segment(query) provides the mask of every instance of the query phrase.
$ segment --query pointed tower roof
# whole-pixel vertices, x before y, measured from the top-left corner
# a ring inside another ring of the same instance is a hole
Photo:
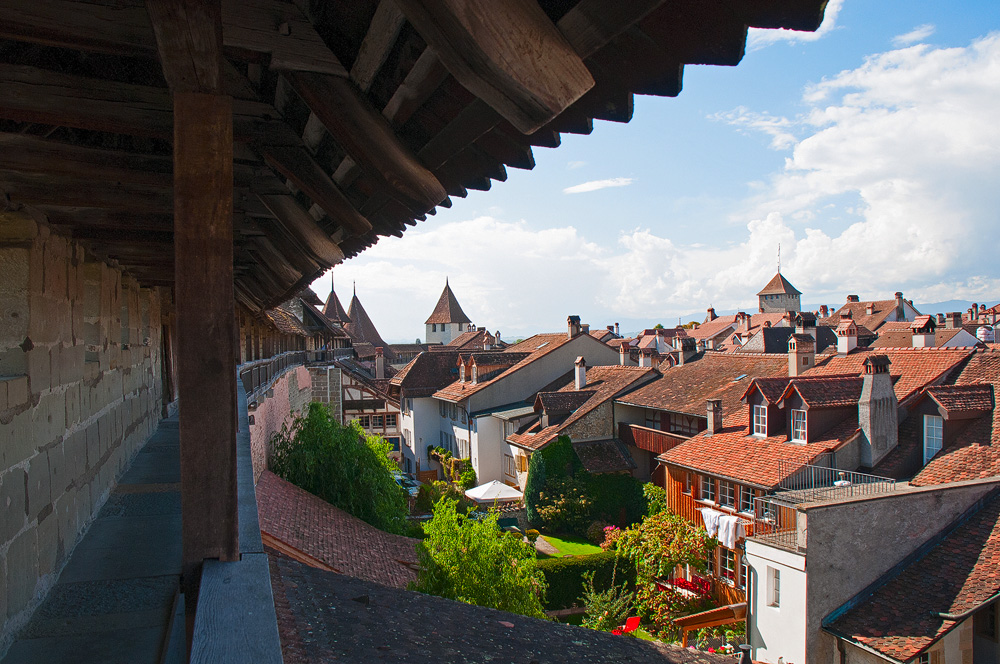
[[[460,323],[471,323],[459,304],[446,279],[446,284],[432,314],[425,322],[425,324]]]
[[[382,338],[355,294],[352,298],[347,314],[350,320],[344,327],[355,342],[367,343],[377,348],[382,347],[387,358],[391,355],[391,350],[388,345]]]
[[[773,295],[777,294],[802,295],[779,271],[757,295]]]
[[[331,291],[322,310],[322,312],[330,321],[344,325],[350,322],[351,319],[348,314],[344,309],[331,284]]]

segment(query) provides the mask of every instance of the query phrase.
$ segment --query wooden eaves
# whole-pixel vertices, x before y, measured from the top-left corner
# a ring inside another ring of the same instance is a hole
[[[463,0],[354,0],[347,2],[228,0],[218,3],[123,0],[6,0],[0,16],[0,206],[24,206],[89,246],[96,256],[115,260],[146,286],[174,287],[174,92],[211,89],[232,99],[232,230],[234,295],[240,303],[255,311],[275,306],[345,257],[355,256],[383,236],[397,236],[455,198],[505,179],[507,167],[532,169],[534,146],[557,147],[561,133],[591,133],[594,119],[628,122],[634,94],[678,95],[685,64],[735,65],[742,59],[748,26],[816,30],[822,19],[826,0],[716,2],[643,0],[514,0],[486,3]],[[153,28],[177,19],[178,6],[196,10],[203,5],[221,9],[221,62],[216,72],[203,70],[198,20],[193,35],[174,54],[191,65],[188,72],[164,60],[162,48],[173,36]]]

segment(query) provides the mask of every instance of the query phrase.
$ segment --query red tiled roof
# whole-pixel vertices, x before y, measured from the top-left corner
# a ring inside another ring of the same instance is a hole
[[[590,388],[579,391],[545,392],[539,392],[536,396],[535,403],[545,411],[551,413],[567,413],[576,410],[594,396],[598,393]]]
[[[342,306],[331,284],[331,290],[324,305],[322,312],[329,320],[343,324],[349,323],[351,319]]]
[[[773,277],[757,295],[785,294],[794,295],[802,295],[780,272]]]
[[[462,309],[447,282],[436,305],[432,313],[424,324],[470,323],[471,322]]]
[[[903,348],[912,347],[914,332],[910,327],[902,330],[885,330],[885,325],[883,325],[877,338],[869,346],[873,348]],[[934,334],[934,345],[938,347],[942,346],[958,334],[963,331],[963,328],[937,328]]]
[[[508,439],[511,443],[530,450],[537,450],[550,442],[576,422],[603,403],[607,402],[627,390],[660,374],[655,368],[612,365],[588,367],[586,391],[575,391],[575,379],[571,378],[557,390],[540,394],[542,399],[552,401],[556,407],[572,406],[572,414],[559,424],[547,427],[538,431],[511,435]],[[576,395],[585,393],[591,395],[584,401],[579,404],[580,397]]]
[[[393,355],[390,347],[381,337],[355,293],[352,298],[348,312],[351,321],[344,326],[347,331],[355,341],[370,344],[374,347],[382,347],[387,359],[392,359]]]
[[[912,480],[912,485],[923,486],[965,480],[990,477],[1000,475],[1000,411],[994,407],[984,415],[970,422],[955,440],[945,446]],[[988,349],[975,352],[951,383],[958,385],[989,385],[995,392],[1000,386],[1000,350]],[[975,398],[977,405],[985,405],[985,398]],[[916,431],[914,437],[919,441],[920,432]]]
[[[896,299],[889,300],[848,302],[841,306],[831,318],[836,319],[847,311],[859,326],[863,326],[871,330],[878,330],[882,324],[886,322],[886,318],[896,310]],[[873,313],[868,315],[867,310],[868,305],[873,305]]]
[[[821,440],[804,445],[789,442],[784,434],[765,438],[748,435],[745,411],[737,423],[725,426],[722,432],[711,436],[704,431],[657,457],[660,462],[685,468],[704,474],[722,477],[770,489],[775,488],[790,474],[799,467],[812,462],[821,454],[834,448],[857,433],[856,420],[852,430],[849,425],[835,427],[821,436]],[[785,475],[779,472],[779,462],[787,462],[789,466]]]
[[[309,336],[308,332],[299,320],[288,310],[280,306],[276,308],[265,310],[264,314],[280,332],[300,336]]]
[[[992,384],[967,384],[963,385],[942,385],[929,388],[924,392],[948,412],[975,411],[988,411],[993,410],[995,404],[994,399],[994,390]]]
[[[907,661],[923,652],[959,624],[960,620],[943,618],[940,614],[951,615],[962,614],[980,606],[1000,590],[1000,497],[995,497],[925,555],[888,579],[869,598],[831,624],[827,629],[899,661]]]
[[[878,349],[877,354],[868,348],[854,350],[849,355],[833,355],[823,358],[817,358],[816,365],[806,372],[805,376],[862,374],[864,360],[874,354],[887,355],[891,363],[890,372],[893,377],[900,376],[894,385],[898,402],[902,403],[925,387],[942,381],[948,372],[960,364],[972,353],[972,349],[960,348],[926,348]]]
[[[261,475],[256,486],[257,503],[261,530],[270,535],[345,574],[391,587],[403,588],[417,576],[409,565],[417,563],[416,546],[418,540],[383,532],[265,470]]]
[[[647,408],[705,416],[707,399],[713,398],[722,399],[724,416],[728,419],[741,412],[745,421],[746,416],[741,401],[749,384],[754,378],[775,377],[787,377],[788,367],[787,355],[735,355],[707,352],[701,359],[671,368],[663,373],[662,377],[620,398],[619,402]]]
[[[611,439],[596,441],[590,441],[579,443],[573,443],[573,447],[582,464],[587,471],[593,473],[606,473],[624,471],[636,468],[636,464],[629,453],[619,441]]]
[[[464,350],[470,350],[475,349],[482,350],[488,334],[492,340],[492,335],[485,329],[481,328],[474,330],[469,330],[459,335],[446,344],[446,346]]]
[[[805,403],[811,408],[824,408],[857,406],[861,393],[863,380],[861,376],[851,375],[845,376],[823,376],[813,377],[807,376],[790,379],[786,388],[782,394],[780,400],[787,398],[793,391],[797,392]]]
[[[399,387],[406,392],[405,397],[424,397],[429,396],[439,389],[455,380],[458,376],[457,362],[459,354],[457,349],[442,350],[431,352],[423,352],[419,354],[403,367],[391,380],[391,384]]]
[[[788,376],[782,377],[760,378],[755,378],[740,397],[740,401],[745,400],[748,394],[755,390],[759,390],[766,401],[770,404],[776,404],[781,400],[790,380]]]

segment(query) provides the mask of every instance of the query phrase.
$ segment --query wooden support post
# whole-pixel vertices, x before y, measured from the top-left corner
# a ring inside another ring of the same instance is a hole
[[[183,561],[186,587],[196,580],[203,560],[213,558],[228,561],[239,559],[236,442],[236,388],[234,335],[235,321],[233,278],[233,134],[231,98],[222,95],[182,92],[174,93],[175,280],[179,351],[180,422],[183,528]]]

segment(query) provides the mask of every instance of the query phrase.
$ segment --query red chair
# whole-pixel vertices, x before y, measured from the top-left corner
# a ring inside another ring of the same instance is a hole
[[[612,630],[612,634],[619,635],[635,631],[640,625],[640,617],[629,617],[624,625]]]

